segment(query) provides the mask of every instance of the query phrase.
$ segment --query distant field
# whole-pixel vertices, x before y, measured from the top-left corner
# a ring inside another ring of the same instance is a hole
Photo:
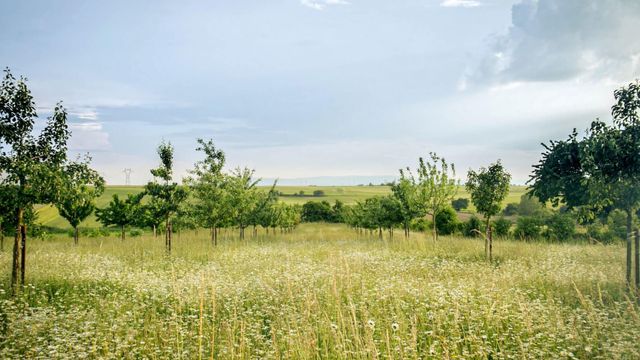
[[[374,196],[383,196],[391,193],[389,186],[280,186],[275,189],[283,193],[280,200],[286,203],[292,203],[303,204],[309,201],[321,201],[325,200],[332,203],[338,200],[350,205]],[[38,222],[43,225],[66,229],[70,228],[69,224],[64,219],[60,217],[56,209],[51,206],[42,206],[38,208]],[[110,186],[106,188],[105,192],[97,201],[97,207],[105,207],[115,193],[124,198],[127,194],[134,194],[142,191],[142,186]],[[504,203],[519,202],[520,197],[526,192],[526,186],[512,186],[509,194]],[[80,225],[82,227],[94,227],[99,225],[93,215]],[[468,198],[469,195],[462,185],[456,197]],[[311,196],[315,190],[320,190],[324,192],[324,196],[318,197]],[[303,190],[305,196],[293,196]]]

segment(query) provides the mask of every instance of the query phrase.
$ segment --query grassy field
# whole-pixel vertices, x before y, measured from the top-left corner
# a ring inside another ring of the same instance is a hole
[[[276,189],[285,195],[280,197],[282,202],[303,204],[308,201],[320,201],[325,200],[332,203],[336,200],[340,200],[347,204],[352,204],[370,197],[379,196],[390,194],[390,188],[386,186],[281,186]],[[69,229],[70,227],[66,220],[60,217],[57,210],[51,206],[42,206],[38,208],[38,222],[43,225],[64,229]],[[110,200],[115,193],[122,197],[142,191],[142,186],[110,186],[106,188],[105,192],[97,201],[97,207],[104,207]],[[522,186],[512,186],[508,197],[505,199],[504,204],[515,202],[518,203],[522,194],[526,192],[526,187]],[[94,227],[99,225],[96,221],[93,215],[79,225],[82,227]],[[463,197],[468,198],[469,196],[465,189],[461,186],[457,197]],[[326,196],[318,197],[311,196],[315,190],[322,190]],[[298,194],[302,190],[306,196],[292,196]]]
[[[444,237],[435,242],[415,233],[408,241],[400,237],[382,240],[358,235],[341,225],[305,224],[292,234],[264,235],[244,241],[237,240],[235,232],[225,234],[217,249],[210,245],[206,231],[177,235],[173,254],[166,256],[162,238],[142,237],[122,241],[115,238],[81,239],[78,247],[67,236],[29,243],[27,286],[18,298],[9,298],[7,271],[0,292],[0,358],[160,358],[164,359],[219,358],[239,359],[268,358],[376,358],[491,359],[555,358],[616,359],[640,357],[638,305],[624,294],[624,251],[622,246],[568,245],[496,241],[496,263],[490,264],[484,261],[482,240]],[[10,252],[0,252],[0,267],[9,271]]]

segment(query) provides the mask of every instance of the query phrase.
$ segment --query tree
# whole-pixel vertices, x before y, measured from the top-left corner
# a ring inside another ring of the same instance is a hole
[[[126,199],[121,200],[117,194],[113,195],[112,199],[106,207],[101,209],[96,209],[96,218],[105,226],[115,225],[120,227],[121,231],[121,240],[125,240],[126,227],[136,223],[138,216],[140,207],[140,203],[145,194],[143,191],[135,195],[129,194],[127,195]]]
[[[56,105],[44,128],[36,138],[34,131],[34,126],[38,117],[34,100],[24,78],[16,79],[7,68],[0,88],[0,186],[12,186],[13,206],[16,228],[13,250],[11,284],[12,294],[16,293],[19,275],[20,281],[24,285],[26,265],[26,237],[27,231],[24,221],[25,211],[37,203],[46,204],[53,202],[60,190],[59,185],[55,178],[59,168],[66,160],[67,141],[70,135],[67,126],[67,113],[60,103]]]
[[[470,193],[472,202],[478,212],[484,215],[486,231],[485,246],[485,254],[491,262],[492,258],[492,242],[491,225],[490,221],[491,217],[498,214],[501,209],[501,203],[506,197],[509,191],[511,176],[504,168],[499,159],[496,163],[492,164],[487,168],[480,168],[478,172],[469,169],[467,176],[466,189]]]
[[[319,202],[315,201],[308,201],[303,205],[302,210],[302,221],[307,222],[332,222],[334,215],[331,205],[328,201],[323,201]]]
[[[84,161],[72,162],[64,166],[61,170],[60,175],[62,189],[59,195],[55,200],[55,204],[61,216],[67,220],[73,228],[74,232],[74,243],[78,245],[78,225],[88,217],[95,210],[95,199],[103,193],[104,189],[104,179],[94,170],[89,167],[90,158],[86,157]]]
[[[217,244],[218,227],[229,221],[231,204],[227,202],[226,187],[227,178],[222,172],[225,162],[225,155],[223,151],[216,148],[212,140],[205,141],[199,138],[197,141],[199,145],[196,150],[204,153],[205,157],[203,160],[197,162],[186,181],[193,195],[191,203],[193,216],[197,223],[201,226],[210,229],[211,235],[211,242],[215,247]]]
[[[238,226],[240,239],[244,239],[244,231],[249,224],[252,213],[256,204],[256,196],[258,179],[253,179],[254,171],[247,168],[236,168],[228,178],[225,187],[228,198],[228,202],[232,205],[230,209],[230,217],[233,223]]]
[[[417,178],[416,180],[407,168],[408,175],[415,180],[413,182],[416,187],[416,205],[421,209],[421,213],[431,214],[433,226],[433,240],[437,239],[437,222],[436,218],[437,214],[447,207],[457,192],[458,183],[455,179],[455,165],[446,163],[445,159],[432,152],[427,160],[419,157],[419,163],[417,171]]]
[[[403,227],[405,237],[409,237],[410,231],[410,223],[416,218],[424,216],[421,206],[417,202],[416,188],[417,188],[416,182],[410,170],[407,167],[406,171],[400,169],[400,179],[396,182],[392,184],[391,188],[393,196],[399,201],[399,213]]]
[[[171,221],[173,216],[178,210],[182,202],[186,199],[188,195],[186,190],[175,182],[172,182],[173,176],[173,156],[174,150],[173,146],[169,143],[162,142],[157,149],[161,162],[158,168],[152,169],[151,173],[154,177],[154,181],[150,182],[145,185],[145,191],[152,199],[151,201],[156,203],[157,214],[165,221],[165,244],[167,252],[171,252],[172,242],[172,225]],[[160,182],[155,181],[156,177],[160,179]]]
[[[469,203],[469,199],[465,198],[460,198],[453,200],[451,203],[451,205],[455,211],[459,212],[460,211],[468,208]]]
[[[592,217],[609,209],[620,209],[627,214],[627,263],[626,276],[627,284],[631,284],[632,245],[631,236],[636,211],[640,208],[640,131],[640,121],[638,113],[640,106],[640,85],[636,82],[613,92],[616,102],[612,108],[613,125],[608,125],[600,120],[592,122],[585,138],[579,139],[575,129],[566,141],[551,141],[549,145],[543,144],[545,150],[530,179],[530,188],[529,193],[539,198],[541,202],[551,201],[555,205],[562,203],[570,209],[581,208],[581,213],[590,213]],[[636,240],[635,269],[636,287],[640,288],[640,245]]]

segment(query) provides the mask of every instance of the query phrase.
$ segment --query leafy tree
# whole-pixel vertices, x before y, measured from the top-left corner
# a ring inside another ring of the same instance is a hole
[[[416,185],[416,204],[421,208],[422,212],[431,215],[433,225],[433,239],[437,239],[437,222],[436,217],[438,213],[447,207],[457,192],[457,187],[458,183],[455,179],[455,168],[453,164],[448,164],[445,159],[438,156],[432,152],[427,160],[420,157],[417,172],[417,180],[413,180]]]
[[[205,157],[204,159],[196,163],[190,175],[186,180],[187,185],[191,188],[192,198],[191,204],[193,215],[197,223],[201,226],[210,229],[212,245],[216,246],[218,238],[218,228],[228,222],[231,215],[230,205],[226,191],[227,177],[222,172],[225,162],[225,153],[220,149],[216,148],[212,140],[205,141],[202,139],[197,139],[199,145],[196,150],[204,153]]]
[[[302,210],[302,222],[332,222],[334,217],[334,213],[330,203],[326,201],[308,201],[303,205]]]
[[[254,171],[247,168],[236,168],[233,172],[227,179],[225,188],[227,193],[229,203],[232,204],[230,217],[234,224],[238,227],[240,239],[244,239],[244,231],[249,224],[256,204],[257,194],[257,183],[260,181],[253,178]]]
[[[154,181],[150,182],[145,185],[145,192],[152,197],[151,202],[155,202],[158,215],[165,221],[165,245],[168,252],[171,252],[172,242],[172,218],[178,210],[182,202],[187,198],[188,194],[186,190],[175,182],[172,182],[173,176],[173,156],[174,150],[173,146],[169,143],[162,142],[158,147],[157,152],[160,158],[161,162],[158,168],[152,169],[151,173],[154,177]],[[160,182],[155,181],[156,177],[160,179]]]
[[[418,203],[417,194],[417,188],[416,181],[409,168],[405,171],[401,169],[400,172],[400,179],[396,182],[392,184],[391,188],[393,196],[399,201],[399,213],[403,227],[405,237],[409,237],[410,233],[410,224],[415,219],[424,216],[423,209]]]
[[[469,203],[469,199],[465,198],[459,198],[452,201],[451,204],[454,210],[459,212],[460,211],[468,208]]]
[[[148,202],[140,204],[136,214],[135,225],[144,228],[151,228],[153,233],[153,237],[157,237],[158,231],[163,221],[163,208],[161,202],[155,198],[151,198]]]
[[[89,167],[90,158],[88,156],[84,161],[72,162],[64,166],[59,174],[62,189],[59,195],[55,200],[55,204],[61,216],[67,220],[73,228],[74,232],[74,243],[78,245],[78,225],[88,217],[95,210],[95,199],[103,193],[104,189],[104,179],[94,170]]]
[[[113,195],[112,199],[105,208],[96,209],[96,218],[105,226],[115,225],[120,227],[121,231],[121,239],[125,241],[125,235],[126,227],[135,224],[139,211],[140,203],[145,194],[142,192],[134,195],[128,194],[125,200],[121,200],[117,194]]]
[[[60,190],[56,177],[59,167],[66,161],[67,141],[70,135],[67,126],[67,113],[60,103],[57,104],[43,129],[37,137],[34,133],[37,116],[35,103],[24,78],[16,79],[7,68],[0,86],[0,186],[12,186],[12,197],[16,229],[13,250],[11,282],[12,294],[16,293],[19,275],[20,281],[24,285],[26,265],[26,238],[27,230],[24,222],[25,210],[38,203],[43,204],[53,203]]]
[[[492,239],[490,221],[491,217],[498,214],[501,209],[501,204],[508,194],[511,176],[504,168],[499,159],[496,163],[492,164],[487,168],[482,168],[477,172],[470,169],[467,176],[466,189],[471,194],[471,199],[478,212],[484,215],[485,224],[487,235],[485,239],[485,253],[491,262],[492,256]]]
[[[325,192],[322,190],[314,190],[313,192],[313,196],[316,197],[321,197],[325,196]]]
[[[576,208],[589,209],[591,214],[597,214],[612,208],[624,211],[627,215],[627,233],[631,233],[636,212],[640,207],[640,156],[640,122],[638,112],[640,108],[640,85],[636,82],[613,92],[616,102],[612,108],[613,125],[608,125],[601,121],[592,122],[585,138],[579,139],[575,129],[566,141],[551,141],[549,145],[543,144],[545,150],[530,179],[530,194],[534,195],[543,202],[550,201],[555,204],[562,203],[571,209]],[[631,285],[631,238],[627,237],[627,268],[626,275],[627,283]],[[636,287],[640,287],[640,251],[636,252]],[[637,250],[640,244],[636,244]]]
[[[508,203],[505,207],[502,212],[502,215],[507,216],[513,216],[518,214],[519,210],[519,204],[517,203]]]
[[[533,197],[528,194],[523,194],[520,199],[520,202],[517,207],[517,214],[523,216],[537,216],[541,215],[545,208],[543,204],[535,197]]]

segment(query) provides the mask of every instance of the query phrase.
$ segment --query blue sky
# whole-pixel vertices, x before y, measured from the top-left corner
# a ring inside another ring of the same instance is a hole
[[[486,166],[500,157],[518,182],[526,180],[541,151],[540,142],[564,137],[575,127],[583,129],[596,117],[608,119],[614,89],[640,76],[640,2],[617,0],[504,0],[241,0],[233,1],[7,1],[0,3],[0,65],[28,78],[43,118],[59,99],[70,111],[72,154],[91,152],[95,166],[111,184],[124,183],[123,167],[133,168],[132,182],[143,183],[150,178],[148,170],[157,164],[155,148],[163,138],[175,145],[177,173],[181,177],[197,158],[195,138],[211,138],[227,152],[228,167],[249,166],[261,177],[375,176],[396,174],[398,168],[415,165],[418,157],[434,151],[455,163],[461,178],[469,167]]]

